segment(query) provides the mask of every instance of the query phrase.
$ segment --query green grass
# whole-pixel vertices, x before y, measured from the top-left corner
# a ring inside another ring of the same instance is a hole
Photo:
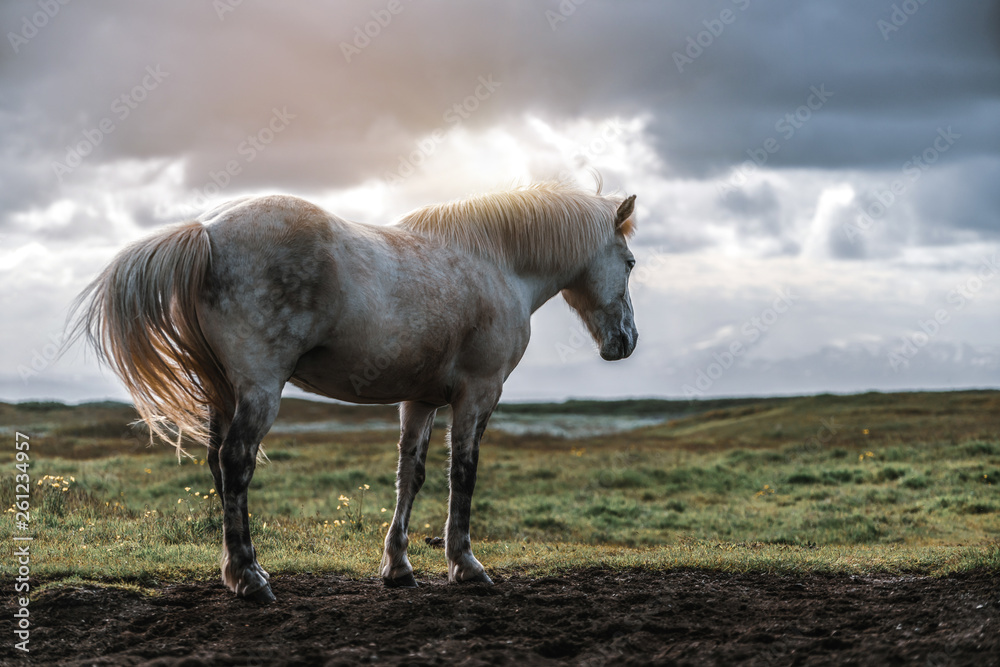
[[[793,572],[909,572],[941,574],[979,568],[999,570],[1000,500],[995,483],[1000,477],[1000,443],[988,410],[978,422],[972,413],[996,392],[980,392],[959,402],[975,407],[929,430],[926,415],[961,394],[903,395],[895,402],[878,395],[869,407],[864,397],[811,397],[782,400],[781,413],[767,422],[773,403],[726,406],[632,433],[578,440],[486,434],[472,519],[474,550],[491,572],[540,574],[566,568],[597,565]],[[205,461],[177,463],[170,448],[120,450],[111,425],[90,421],[79,427],[62,416],[32,436],[32,576],[44,579],[74,577],[145,585],[154,581],[217,578],[222,518]],[[376,575],[384,531],[394,503],[395,433],[371,431],[272,437],[264,442],[272,462],[258,466],[250,492],[251,527],[261,562],[271,572],[333,571],[359,577]],[[444,574],[444,553],[425,546],[422,538],[441,534],[447,511],[446,451],[438,432],[429,453],[427,482],[416,503],[411,524],[411,556],[419,576]],[[804,436],[832,415],[838,420],[838,436],[820,444]],[[0,503],[9,508],[15,499],[13,475],[0,479]],[[322,421],[322,408],[298,405],[294,409]],[[0,538],[9,542],[14,526],[9,520],[0,524]],[[46,415],[74,410],[43,405],[35,410]],[[61,443],[56,457],[48,454],[51,439]],[[11,577],[11,565],[4,563],[0,578]],[[95,459],[101,449],[115,455]]]

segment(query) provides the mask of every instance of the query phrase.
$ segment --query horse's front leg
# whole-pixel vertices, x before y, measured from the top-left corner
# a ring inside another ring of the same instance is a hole
[[[260,442],[276,416],[280,395],[258,392],[240,398],[233,420],[219,452],[223,488],[224,540],[221,562],[223,582],[238,596],[259,602],[272,602],[275,598],[269,586],[269,574],[258,564],[249,529],[247,490],[253,475]]]
[[[428,445],[437,408],[426,404],[414,402],[403,402],[400,408],[401,434],[398,447],[399,455],[396,486],[397,498],[394,514],[385,539],[385,548],[380,569],[380,573],[386,586],[395,587],[413,587],[417,586],[407,554],[408,540],[408,526],[413,503],[425,480],[425,465]]]
[[[451,449],[449,511],[445,532],[445,543],[448,566],[449,582],[471,581],[493,584],[482,565],[474,556],[471,549],[470,528],[471,503],[476,483],[480,441],[490,416],[500,395],[498,390],[495,398],[477,401],[460,401],[452,404],[453,418],[450,440]]]

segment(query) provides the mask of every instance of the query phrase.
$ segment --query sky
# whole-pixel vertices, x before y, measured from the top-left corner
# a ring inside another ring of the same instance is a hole
[[[80,346],[55,359],[69,303],[123,245],[169,223],[192,219],[219,202],[247,194],[287,193],[304,197],[349,220],[386,225],[415,207],[541,180],[569,178],[590,189],[600,173],[606,191],[637,195],[636,267],[630,284],[640,341],[630,359],[606,363],[560,296],[535,313],[531,345],[506,385],[504,400],[559,400],[572,397],[690,397],[1000,387],[1000,3],[905,0],[772,1],[748,0],[651,1],[551,0],[469,3],[390,0],[344,3],[84,1],[4,1],[0,11],[0,343],[0,401],[127,399],[121,385]]]

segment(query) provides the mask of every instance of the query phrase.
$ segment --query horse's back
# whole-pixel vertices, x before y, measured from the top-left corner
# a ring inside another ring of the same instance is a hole
[[[455,372],[501,373],[519,358],[528,335],[528,314],[522,312],[497,266],[436,240],[397,227],[377,227],[347,222],[302,199],[285,195],[242,199],[216,209],[204,218],[212,243],[212,266],[204,294],[214,344],[229,350],[224,356],[236,365],[249,360],[274,366],[276,375],[294,373],[292,381],[320,394],[359,402],[393,402],[409,398],[410,392],[437,400]],[[247,346],[256,347],[260,353],[247,356]],[[369,379],[373,363],[378,377]],[[523,332],[512,337],[511,328]],[[240,330],[253,335],[239,337]]]
[[[260,197],[245,197],[226,202],[200,217],[199,221],[206,225],[213,240],[218,242],[220,252],[226,250],[223,244],[255,245],[260,249],[290,246],[295,248],[294,243],[328,243],[332,241],[335,229],[350,224],[302,198],[285,195],[272,195]]]

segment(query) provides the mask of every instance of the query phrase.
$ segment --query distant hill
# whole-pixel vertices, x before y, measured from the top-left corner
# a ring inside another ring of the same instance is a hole
[[[697,449],[807,444],[864,446],[911,440],[955,441],[967,438],[996,438],[1000,432],[1000,390],[882,393],[788,397],[693,400],[634,399],[617,401],[573,400],[560,403],[501,404],[497,411],[498,420],[525,419],[536,423],[550,417],[554,421],[579,417],[635,418],[646,425],[624,433],[596,436],[591,439],[633,446]],[[95,402],[70,406],[55,402],[27,402],[14,404],[0,403],[0,433],[10,434],[17,430],[42,439],[41,451],[55,457],[90,458],[112,454],[148,452],[148,436],[142,426],[128,426],[139,417],[131,405],[117,402]],[[360,406],[284,398],[274,433],[315,440],[329,439],[334,432],[397,428],[398,412],[396,406]],[[523,436],[494,429],[489,432],[491,441],[518,447],[541,443],[545,436]],[[447,422],[447,411],[443,409],[438,422]]]

